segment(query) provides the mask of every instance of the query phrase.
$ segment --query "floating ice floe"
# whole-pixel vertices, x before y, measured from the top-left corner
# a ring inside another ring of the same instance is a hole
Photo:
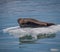
[[[42,34],[52,34],[60,31],[60,25],[53,25],[55,26],[46,27],[34,28],[20,28],[19,26],[13,27],[11,27],[4,29],[3,30],[4,33],[9,33],[10,35],[14,35],[16,37],[22,37],[27,35],[31,35],[33,37],[37,38],[37,35]]]

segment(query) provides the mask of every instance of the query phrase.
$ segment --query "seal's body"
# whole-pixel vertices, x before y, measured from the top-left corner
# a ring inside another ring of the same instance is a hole
[[[24,28],[25,27],[31,27],[35,28],[40,27],[47,27],[52,25],[56,25],[54,23],[50,23],[39,21],[34,19],[28,18],[20,18],[19,17],[18,22],[20,26],[20,27]]]

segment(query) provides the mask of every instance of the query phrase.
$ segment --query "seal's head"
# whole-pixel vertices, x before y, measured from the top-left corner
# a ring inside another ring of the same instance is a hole
[[[27,23],[28,20],[24,18],[19,18],[18,21],[19,24],[23,24]]]
[[[18,21],[19,24],[23,22],[23,18],[19,18]]]

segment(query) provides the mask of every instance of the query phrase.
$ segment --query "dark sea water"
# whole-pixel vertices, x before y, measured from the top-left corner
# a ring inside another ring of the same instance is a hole
[[[0,52],[60,52],[60,25],[59,27],[57,26],[56,25],[57,29],[56,27],[53,31],[52,29],[52,32],[59,31],[57,32],[52,36],[53,35],[51,35],[47,37],[43,35],[43,37],[42,37],[35,41],[37,42],[33,43],[22,43],[24,44],[20,43],[20,41],[19,37],[15,37],[19,35],[14,35],[13,36],[14,32],[16,34],[17,31],[17,34],[18,34],[18,31],[20,31],[15,29],[18,29],[17,25],[18,27],[17,19],[20,18],[32,18],[43,21],[48,22],[52,22],[59,25],[60,23],[60,0],[0,0]],[[7,28],[11,28],[11,26],[13,30],[14,29],[12,33],[13,33],[13,34],[9,34],[12,32],[10,31],[6,33],[4,33],[3,29],[5,29],[5,32]],[[37,31],[35,28],[35,32],[34,29],[32,30],[36,33]],[[48,32],[50,28],[46,31],[47,32]],[[30,29],[27,30],[30,31]],[[43,31],[46,29],[42,30]],[[39,29],[38,30],[39,32]]]

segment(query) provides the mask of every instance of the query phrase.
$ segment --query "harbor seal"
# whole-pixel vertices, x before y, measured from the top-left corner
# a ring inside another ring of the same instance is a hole
[[[35,28],[40,27],[46,27],[51,26],[56,24],[52,23],[51,23],[39,21],[35,19],[29,18],[19,18],[18,20],[19,26],[23,28],[27,27],[31,27]]]

